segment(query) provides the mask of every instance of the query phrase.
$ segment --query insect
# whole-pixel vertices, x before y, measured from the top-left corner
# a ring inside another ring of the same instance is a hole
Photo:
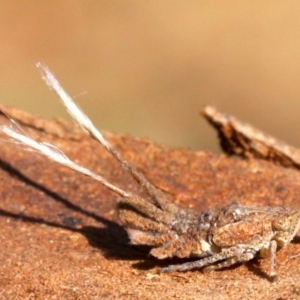
[[[121,222],[127,230],[131,243],[138,245],[147,245],[151,247],[150,254],[158,259],[163,259],[175,257],[192,259],[191,261],[162,268],[161,272],[185,271],[194,269],[215,270],[246,262],[258,256],[270,258],[270,275],[273,279],[276,275],[276,252],[290,243],[300,227],[300,211],[288,208],[280,207],[243,206],[239,203],[235,203],[219,208],[215,208],[209,211],[203,212],[180,208],[171,202],[164,193],[152,184],[128,162],[118,152],[103,136],[95,127],[88,117],[80,110],[60,85],[54,76],[47,67],[38,64],[45,82],[59,97],[70,114],[83,130],[102,145],[138,183],[146,191],[149,201],[120,188],[108,181],[103,177],[73,162],[58,149],[51,145],[37,142],[24,134],[20,134],[16,128],[3,125],[0,128],[0,132],[10,137],[20,143],[36,150],[49,158],[78,172],[91,177],[122,197],[118,204],[119,217]]]

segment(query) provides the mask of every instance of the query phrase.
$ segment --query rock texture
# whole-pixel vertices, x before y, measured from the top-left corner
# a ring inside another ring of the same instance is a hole
[[[279,279],[273,283],[268,280],[269,260],[257,259],[240,266],[220,271],[202,272],[198,270],[182,273],[158,274],[159,267],[169,265],[171,261],[159,261],[147,255],[147,249],[130,245],[125,230],[119,225],[115,208],[117,197],[97,182],[77,174],[31,151],[27,151],[5,139],[0,143],[0,299],[300,299],[300,257],[292,257],[300,254],[300,239],[296,237],[291,244],[277,254],[277,272]],[[221,206],[236,201],[246,204],[280,205],[298,208],[300,204],[300,174],[298,170],[285,168],[264,160],[231,158],[223,155],[168,148],[156,145],[148,140],[106,133],[106,137],[110,140],[126,159],[136,166],[158,187],[170,194],[178,205],[203,210],[217,205]],[[78,128],[65,122],[40,119],[17,110],[1,107],[4,111],[18,121],[25,132],[36,139],[54,144],[73,160],[105,176],[120,187],[142,195],[139,187],[97,143],[80,132]],[[1,114],[0,123],[8,123],[7,118]]]

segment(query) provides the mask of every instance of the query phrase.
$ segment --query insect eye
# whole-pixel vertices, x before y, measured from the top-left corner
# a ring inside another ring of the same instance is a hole
[[[203,214],[203,219],[207,222],[211,221],[212,217],[210,213],[207,212]]]

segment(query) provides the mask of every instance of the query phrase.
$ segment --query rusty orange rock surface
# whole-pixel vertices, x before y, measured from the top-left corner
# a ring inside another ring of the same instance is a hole
[[[5,299],[285,299],[300,299],[300,257],[293,257],[300,253],[300,239],[296,237],[292,243],[278,253],[277,273],[279,280],[271,284],[267,275],[269,264],[268,259],[256,259],[242,265],[224,270],[204,272],[198,270],[181,273],[159,274],[159,267],[166,266],[172,261],[160,261],[147,255],[147,249],[130,245],[126,232],[119,224],[116,212],[116,196],[93,180],[75,173],[31,151],[25,151],[16,144],[5,141],[0,142],[0,298]],[[223,155],[162,147],[148,140],[122,135],[106,133],[106,138],[157,187],[169,194],[176,204],[182,207],[204,210],[238,201],[246,205],[281,205],[294,208],[300,208],[300,174],[298,170],[285,168],[264,160],[232,158]],[[75,161],[103,175],[120,187],[142,195],[141,189],[131,177],[123,171],[109,154],[94,141],[83,134],[74,126],[62,121],[44,120],[17,110],[1,108],[17,120],[28,134],[36,139],[56,145]],[[7,118],[2,115],[0,123],[7,123]]]

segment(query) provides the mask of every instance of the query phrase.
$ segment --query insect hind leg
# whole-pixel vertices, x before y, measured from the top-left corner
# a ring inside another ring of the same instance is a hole
[[[174,215],[160,209],[152,203],[148,202],[142,198],[135,195],[131,195],[127,197],[126,197],[121,200],[120,201],[118,205],[120,209],[124,206],[130,207],[142,214],[146,217],[156,221],[156,222],[161,223],[168,225],[170,225],[174,219]]]
[[[213,270],[217,270],[229,267],[237,264],[246,262],[254,258],[255,254],[256,253],[252,253],[248,252],[243,254],[239,257],[233,257],[219,263],[208,266],[203,268],[202,270],[205,271]]]
[[[232,247],[227,249],[226,249],[219,253],[217,253],[211,256],[198,260],[181,264],[179,265],[171,265],[167,267],[161,269],[161,272],[185,271],[186,271],[194,269],[198,269],[212,264],[219,261],[231,259],[229,258],[236,258],[237,262],[240,257],[243,257],[243,254],[247,254],[249,253],[244,253],[245,249],[238,247]],[[245,255],[244,260],[241,261],[245,261],[246,257]],[[247,260],[251,259],[251,257],[250,256]]]

